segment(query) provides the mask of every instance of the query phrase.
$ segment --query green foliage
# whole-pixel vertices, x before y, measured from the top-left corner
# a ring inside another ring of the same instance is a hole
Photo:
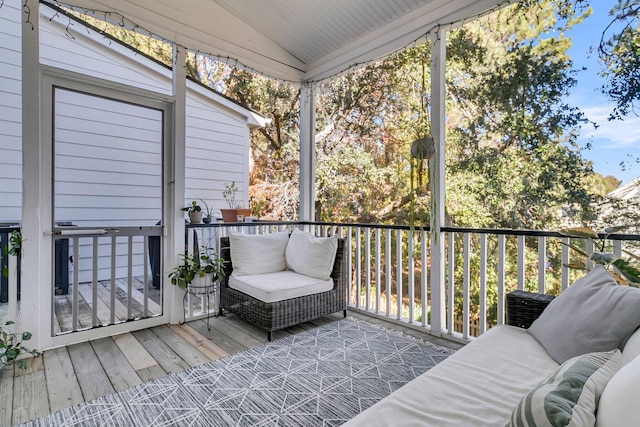
[[[611,21],[603,31],[598,50],[599,58],[603,68],[601,74],[609,81],[601,89],[616,105],[610,116],[610,120],[615,119],[622,119],[631,112],[638,113],[637,108],[640,101],[640,0],[619,0],[609,13]]]
[[[592,229],[585,227],[568,228],[560,231],[562,234],[570,237],[583,238],[592,242],[595,249],[589,253],[574,243],[567,245],[584,258],[582,263],[571,263],[567,265],[571,268],[585,269],[584,264],[584,259],[588,258],[595,264],[605,266],[620,285],[631,285],[636,287],[640,287],[640,269],[629,260],[614,255],[610,250],[612,249],[611,245],[606,245],[609,235],[622,231],[630,227],[628,225],[606,228],[602,236]],[[624,251],[628,256],[640,262],[640,257],[632,252]]]
[[[238,204],[236,201],[236,194],[238,190],[235,184],[235,180],[234,182],[224,184],[225,188],[222,194],[230,209],[234,209],[238,208]]]
[[[40,353],[36,350],[27,348],[22,345],[23,342],[31,339],[33,335],[29,332],[24,332],[19,334],[12,332],[9,326],[13,325],[14,321],[7,321],[4,326],[0,326],[0,368],[4,366],[16,365],[22,369],[26,369],[27,366],[24,360],[17,360],[21,353],[27,353],[37,357]]]
[[[204,277],[208,274],[211,274],[212,283],[219,282],[225,276],[224,269],[226,263],[213,248],[209,248],[202,246],[202,253],[197,256],[191,256],[184,254],[180,254],[181,263],[177,266],[168,274],[172,285],[176,285],[181,289],[185,289],[187,285],[190,285],[197,276]]]
[[[202,210],[200,206],[198,205],[196,201],[191,201],[193,202],[189,205],[181,209],[182,211],[191,212],[199,212]]]
[[[10,233],[8,245],[4,246],[2,249],[4,255],[8,255],[15,256],[19,257],[21,253],[22,243],[22,236],[20,230],[15,230]],[[8,264],[5,263],[2,267],[2,275],[5,277],[9,277]],[[7,257],[5,256],[4,260],[6,263]]]

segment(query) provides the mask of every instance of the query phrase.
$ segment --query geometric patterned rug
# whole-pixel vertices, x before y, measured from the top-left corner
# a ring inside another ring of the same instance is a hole
[[[347,318],[244,351],[218,360],[75,406],[23,424],[27,426],[219,426],[318,426],[327,427],[340,425],[445,359],[452,351],[364,321]]]

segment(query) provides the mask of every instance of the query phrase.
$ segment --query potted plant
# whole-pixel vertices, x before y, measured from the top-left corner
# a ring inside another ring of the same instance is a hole
[[[236,222],[238,213],[237,210],[238,206],[236,200],[236,195],[238,188],[235,184],[235,180],[230,183],[225,183],[225,189],[222,194],[224,199],[229,207],[228,209],[220,209],[224,222]]]
[[[202,219],[202,220],[205,224],[209,224],[212,220],[212,211],[208,206],[206,202],[202,199],[199,199],[203,204],[205,208],[204,215]]]
[[[192,201],[192,203],[186,207],[182,208],[182,210],[188,212],[190,223],[195,224],[201,223],[202,219],[202,210],[200,206],[198,205],[196,201]]]
[[[24,360],[18,360],[19,355],[22,353],[27,353],[37,357],[40,353],[36,350],[27,348],[22,346],[22,342],[32,339],[32,334],[28,332],[23,332],[20,336],[16,333],[12,332],[9,326],[15,323],[12,321],[7,321],[4,326],[0,326],[0,368],[14,364],[22,369],[26,369],[27,366]]]
[[[570,237],[581,238],[587,239],[593,242],[594,250],[590,254],[581,248],[573,244],[566,244],[572,249],[582,256],[589,259],[595,264],[604,265],[614,279],[621,285],[628,285],[636,287],[640,287],[640,268],[633,264],[633,260],[640,261],[640,256],[628,251],[622,250],[625,254],[629,256],[629,259],[615,256],[611,250],[611,246],[606,245],[606,241],[609,235],[619,232],[631,226],[617,226],[604,229],[603,237],[591,228],[583,227],[568,228],[560,230],[560,234]],[[566,266],[575,269],[586,269],[583,263],[571,263]]]
[[[172,270],[169,274],[171,284],[177,286],[181,289],[186,289],[190,287],[203,289],[220,281],[224,276],[224,267],[226,263],[213,248],[203,246],[201,252],[192,256],[185,254],[180,254],[181,263]]]

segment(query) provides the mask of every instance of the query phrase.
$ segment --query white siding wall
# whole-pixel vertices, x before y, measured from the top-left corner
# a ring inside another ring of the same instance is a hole
[[[21,178],[22,174],[21,109],[21,32],[20,22],[21,10],[19,0],[6,0],[0,10],[0,223],[20,221],[21,215]]]
[[[185,165],[186,185],[185,195],[187,204],[192,200],[203,199],[212,210],[228,207],[222,196],[225,183],[235,181],[240,189],[244,188],[248,173],[245,163],[245,158],[247,150],[245,143],[247,126],[244,120],[218,107],[193,90],[188,92],[187,103],[186,157]],[[237,201],[247,200],[246,191],[242,191],[237,194]]]

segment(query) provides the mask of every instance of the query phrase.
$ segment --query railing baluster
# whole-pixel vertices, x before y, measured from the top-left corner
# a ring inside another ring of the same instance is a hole
[[[454,308],[455,296],[454,292],[455,278],[455,232],[448,232],[448,267],[447,300],[447,325],[448,333],[452,335],[455,331],[454,318]]]
[[[149,265],[149,236],[143,236],[143,317],[148,317],[148,295],[149,277],[148,273]]]
[[[361,271],[361,230],[359,227],[355,229],[355,237],[356,247],[355,252],[355,271],[356,285],[356,307],[359,308],[361,304],[361,286],[362,282]]]
[[[98,237],[94,236],[92,239],[92,326],[95,327],[98,325],[97,311],[98,301],[98,247]]]
[[[525,248],[525,235],[517,235],[517,266],[518,270],[517,277],[517,290],[524,290],[525,286],[525,271],[526,267]]]
[[[544,294],[545,290],[546,272],[547,263],[546,244],[546,238],[543,236],[539,236],[538,239],[538,293]]]
[[[586,254],[590,254],[594,252],[594,244],[593,240],[587,238],[586,243]],[[590,258],[587,257],[586,260],[585,264],[588,271],[589,270],[590,271],[593,267],[593,263]]]
[[[570,244],[570,238],[564,236],[561,240],[562,244],[561,253],[561,288],[563,291],[568,288],[570,280],[570,272],[568,266],[570,259],[569,257],[570,253],[570,249],[568,245]]]
[[[352,227],[348,226],[346,229],[345,244],[345,250],[347,254],[347,262],[346,269],[348,276],[347,283],[348,281],[348,300],[351,300],[353,293],[353,266],[352,262],[353,258],[352,247]],[[356,297],[356,307],[358,305]]]
[[[116,294],[115,290],[116,284],[116,267],[117,263],[116,259],[117,255],[116,246],[117,245],[116,236],[112,236],[111,241],[111,278],[110,285],[110,324],[115,324],[116,322],[115,318],[116,306]]]
[[[378,313],[380,312],[381,282],[380,281],[381,274],[380,269],[381,250],[380,244],[380,228],[376,228],[374,233],[375,249],[375,262],[374,279],[376,292],[375,301],[375,312]]]
[[[76,331],[79,330],[78,313],[78,309],[79,300],[78,296],[79,278],[79,238],[74,236],[73,241],[73,257],[74,261],[73,278],[72,305],[72,331]]]
[[[486,305],[487,287],[487,235],[483,233],[480,236],[480,262],[479,307],[479,334],[485,333],[486,328],[486,317],[487,309]]]
[[[403,256],[402,230],[398,229],[396,231],[396,304],[396,311],[397,309],[396,318],[401,321],[402,315],[402,291],[403,283],[402,266],[403,268],[402,260]]]
[[[428,249],[426,244],[428,237],[426,230],[422,230],[421,235],[421,294],[422,308],[421,312],[422,322],[421,321],[422,326],[427,326],[428,303],[428,299],[427,278],[428,274],[427,261],[427,251]]]
[[[463,270],[463,332],[463,338],[469,338],[470,306],[470,234],[466,231],[463,235],[463,255],[464,259]]]
[[[132,277],[133,261],[132,263],[133,255],[133,236],[128,236],[127,243],[127,315],[128,320],[132,320],[134,318],[133,314],[132,305],[133,300],[132,291]]]
[[[391,238],[391,229],[387,228],[385,231],[385,283],[386,305],[386,315],[391,317],[391,285],[392,287],[391,268],[392,264],[391,257]]]
[[[506,239],[504,235],[498,235],[498,249],[497,272],[498,299],[497,322],[498,326],[504,324],[505,320],[505,252],[506,254],[505,245],[505,241]]]
[[[368,310],[372,308],[370,298],[371,276],[371,252],[370,243],[371,245],[370,236],[370,228],[364,228],[365,236],[365,253],[364,257],[365,261],[365,287],[366,285],[365,294],[365,308]]]
[[[414,323],[414,312],[415,290],[415,267],[414,244],[414,231],[410,229],[408,232],[407,243],[408,259],[407,263],[408,275],[408,309],[409,323]]]

